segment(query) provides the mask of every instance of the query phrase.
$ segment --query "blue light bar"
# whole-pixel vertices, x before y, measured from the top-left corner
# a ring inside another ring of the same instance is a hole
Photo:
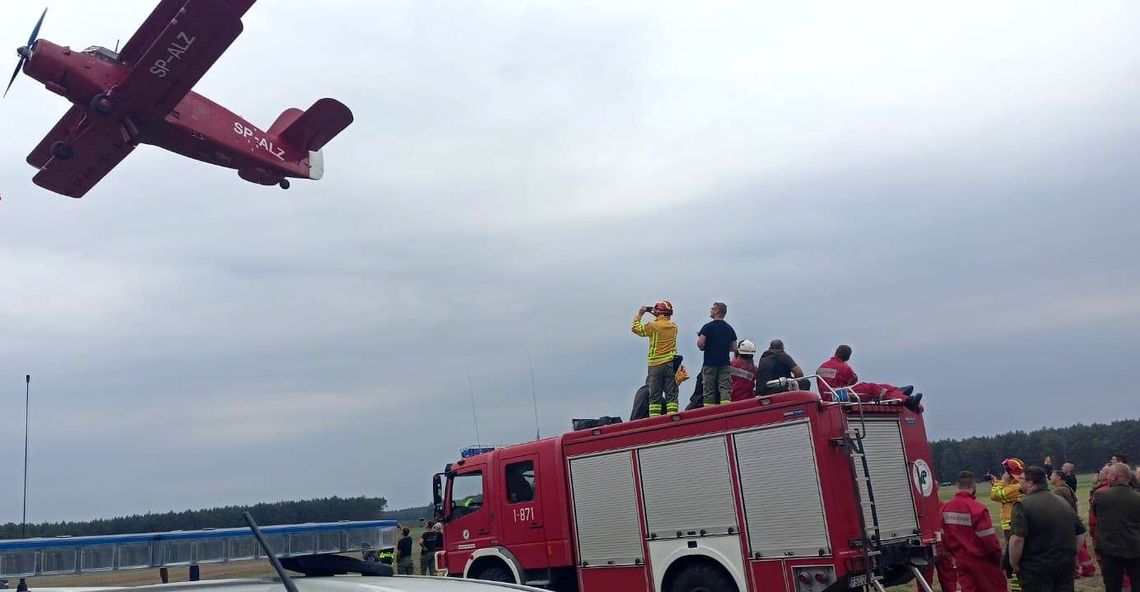
[[[460,456],[464,459],[495,450],[495,447],[489,446],[469,446],[460,450]]]
[[[78,574],[131,569],[140,569],[257,559],[263,555],[250,528],[224,528],[155,533],[0,540],[0,579],[46,575]],[[260,528],[277,557],[291,557],[390,548],[394,546],[397,520],[375,520],[264,526]]]

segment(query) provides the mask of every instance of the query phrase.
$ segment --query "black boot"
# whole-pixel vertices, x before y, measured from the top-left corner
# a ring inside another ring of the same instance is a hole
[[[906,386],[898,387],[899,391],[908,396],[912,395],[914,388],[911,384]]]
[[[908,398],[904,404],[906,408],[914,412],[918,412],[923,393],[918,393],[907,397]]]

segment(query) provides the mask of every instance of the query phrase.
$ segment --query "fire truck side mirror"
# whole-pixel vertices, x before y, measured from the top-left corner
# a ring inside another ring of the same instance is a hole
[[[433,476],[433,514],[436,521],[446,521],[447,516],[445,514],[443,504],[443,497],[442,478],[444,474],[440,473]]]

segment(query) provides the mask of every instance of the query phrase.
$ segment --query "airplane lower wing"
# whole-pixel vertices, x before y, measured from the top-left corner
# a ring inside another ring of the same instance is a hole
[[[54,155],[42,166],[40,172],[32,179],[35,184],[51,191],[79,199],[131,152],[135,146],[128,141],[128,135],[120,122],[107,118],[87,118],[73,135],[69,145],[72,151],[71,158],[62,159]],[[28,162],[38,153],[34,151]],[[53,133],[61,126],[57,125]],[[52,153],[49,144],[48,153]]]
[[[41,168],[50,161],[53,156],[51,148],[55,142],[66,142],[71,133],[83,122],[86,116],[85,111],[73,105],[59,121],[45,136],[32,152],[27,157],[27,163],[36,168]]]
[[[144,28],[158,30],[159,24],[165,24],[132,64],[133,69],[112,92],[115,101],[125,106],[127,112],[145,112],[163,116],[185,96],[240,34],[243,28],[240,17],[250,2],[241,2],[221,0],[184,0],[180,9],[167,19],[167,12],[161,12],[173,0],[165,0],[144,24]],[[132,38],[130,42],[136,44],[123,50],[130,49],[132,54],[138,51],[134,48],[145,43]],[[145,31],[141,30],[135,36],[143,35]]]

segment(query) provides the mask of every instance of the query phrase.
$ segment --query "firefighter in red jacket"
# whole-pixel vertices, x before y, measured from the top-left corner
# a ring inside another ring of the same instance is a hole
[[[943,505],[941,527],[945,535],[944,546],[956,565],[959,583],[963,592],[1004,592],[1008,591],[1006,577],[1001,568],[1002,550],[987,508],[975,499],[976,483],[974,474],[964,470],[957,478],[959,492],[954,497]]]
[[[817,370],[817,385],[823,400],[831,400],[833,391],[844,388],[859,395],[858,399],[862,401],[901,400],[909,410],[918,411],[922,393],[912,394],[913,386],[897,387],[887,384],[860,382],[857,375],[848,363],[852,354],[852,348],[847,345],[839,345],[834,356],[821,364]]]
[[[721,401],[721,404],[749,399],[754,397],[755,386],[757,368],[753,361],[757,349],[754,343],[745,338],[738,343],[734,359],[730,363],[731,382],[732,386],[731,401]]]

